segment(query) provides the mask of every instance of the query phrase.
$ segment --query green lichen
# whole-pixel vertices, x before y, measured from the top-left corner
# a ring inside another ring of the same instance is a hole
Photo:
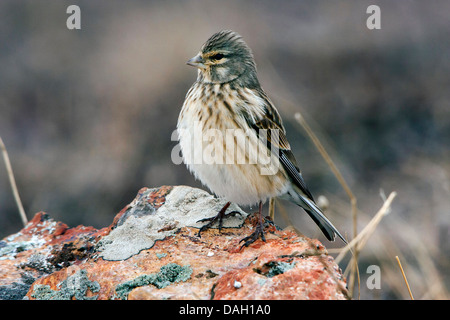
[[[32,291],[31,297],[36,299],[39,300],[70,300],[68,299],[63,299],[62,295],[60,298],[59,293],[60,292],[51,289],[49,285],[35,285],[33,288],[33,293]]]
[[[167,256],[167,253],[156,253],[157,258],[160,259],[161,259]]]
[[[10,243],[5,241],[0,241],[0,260],[4,260],[8,259],[12,260],[15,259],[16,255],[21,252],[40,247],[45,244],[45,240],[33,235],[30,240],[26,241],[18,241],[20,242],[11,241],[16,237],[11,236],[7,239],[11,239]]]
[[[100,291],[100,285],[95,281],[90,281],[87,276],[87,272],[84,270],[80,270],[63,281],[58,284],[57,286],[59,290],[52,290],[49,285],[35,285],[32,292],[31,297],[32,297],[38,300],[71,300],[73,297],[77,300],[96,300],[98,295],[92,296],[86,296],[87,291],[89,290],[94,293]]]
[[[259,269],[254,269],[254,271],[269,278],[282,274],[287,271],[295,267],[296,263],[296,262],[289,263],[285,262],[277,261],[271,261],[265,264],[264,264],[263,268]]]
[[[270,269],[268,273],[267,272],[266,277],[273,277],[277,275],[282,274],[287,271],[295,267],[296,263],[296,262],[291,263],[283,262],[276,262]]]
[[[114,297],[122,300],[127,299],[128,295],[133,289],[138,287],[152,284],[159,289],[161,289],[175,283],[187,281],[191,277],[193,270],[189,265],[183,266],[174,263],[170,263],[162,267],[161,267],[159,272],[139,276],[132,280],[123,283],[116,286],[116,293]]]

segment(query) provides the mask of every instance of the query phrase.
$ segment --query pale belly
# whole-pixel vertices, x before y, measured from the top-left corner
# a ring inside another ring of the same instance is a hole
[[[257,165],[245,164],[241,165],[213,164],[203,164],[201,165],[193,164],[187,166],[200,181],[218,196],[226,198],[229,201],[242,205],[251,205],[259,203],[261,201],[265,202],[268,198],[278,196],[286,193],[287,189],[284,178],[279,175],[269,175],[261,176],[260,169]]]
[[[252,205],[269,198],[279,196],[287,192],[288,185],[287,180],[278,158],[272,155],[268,155],[265,145],[258,139],[255,132],[249,131],[244,131],[238,122],[226,121],[227,113],[222,113],[219,120],[212,126],[206,122],[204,127],[199,126],[198,117],[186,115],[178,124],[178,130],[179,140],[184,162],[192,173],[205,185],[218,196],[223,197],[232,202],[242,205]],[[227,123],[227,128],[222,124]],[[193,116],[199,114],[193,112]],[[210,129],[205,128],[207,125]]]

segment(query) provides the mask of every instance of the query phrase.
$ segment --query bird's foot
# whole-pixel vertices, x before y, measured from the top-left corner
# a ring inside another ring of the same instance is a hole
[[[251,235],[244,238],[239,241],[239,243],[244,242],[240,249],[241,250],[244,246],[247,247],[253,243],[259,238],[265,242],[266,242],[266,240],[264,234],[264,223],[262,218],[261,216],[255,228],[255,230]]]
[[[223,226],[223,220],[231,216],[235,216],[236,214],[243,215],[238,211],[232,211],[228,213],[225,213],[228,208],[230,204],[230,202],[228,202],[219,212],[216,216],[208,218],[201,219],[196,222],[204,222],[209,221],[208,223],[201,227],[198,233],[198,237],[201,237],[201,232],[202,232],[209,229],[218,221],[218,226],[219,232],[220,232]]]

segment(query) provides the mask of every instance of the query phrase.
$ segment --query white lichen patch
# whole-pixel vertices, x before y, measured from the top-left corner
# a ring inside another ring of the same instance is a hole
[[[7,260],[7,259],[11,260],[15,259],[18,253],[28,250],[41,247],[46,243],[45,239],[36,235],[33,235],[30,240],[26,241],[1,241],[0,248],[0,260]],[[14,239],[17,237],[10,237],[6,240]]]
[[[156,210],[152,207],[148,205],[148,196],[150,193],[145,193],[136,201],[132,205],[126,215],[126,220],[123,221],[106,236],[101,239],[97,246],[98,255],[106,260],[125,260],[138,253],[142,250],[151,248],[157,240],[161,240],[174,234],[179,228],[188,226],[199,228],[206,223],[197,221],[215,216],[226,203],[224,199],[218,199],[206,192],[202,190],[185,186],[175,186],[166,197],[164,204]],[[237,211],[241,213],[227,218],[223,222],[223,228],[238,227],[242,225],[247,214],[236,205],[232,204],[226,212]]]

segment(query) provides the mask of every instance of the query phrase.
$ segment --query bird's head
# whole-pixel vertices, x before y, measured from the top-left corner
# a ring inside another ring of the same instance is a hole
[[[232,31],[225,30],[217,33],[211,36],[202,47],[199,53],[188,61],[187,64],[198,68],[198,81],[217,84],[230,82],[239,78],[242,80],[257,82],[256,75],[256,67],[251,49],[249,48],[240,35]]]

